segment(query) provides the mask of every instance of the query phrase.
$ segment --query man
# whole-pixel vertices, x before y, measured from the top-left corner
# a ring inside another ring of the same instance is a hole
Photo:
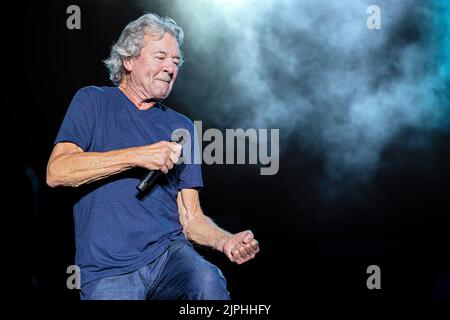
[[[185,117],[160,103],[170,94],[182,62],[180,48],[183,38],[183,31],[172,19],[160,17],[154,14],[146,14],[126,26],[105,63],[109,69],[111,79],[117,87],[85,87],[78,91],[70,105],[58,134],[47,168],[47,184],[52,187],[63,186],[78,187],[82,193],[74,208],[76,247],[76,263],[81,269],[81,299],[229,299],[226,282],[219,269],[201,257],[187,240],[222,251],[232,262],[240,264],[252,259],[260,249],[250,230],[232,234],[220,228],[202,213],[197,190],[203,186],[200,165],[188,163],[177,164],[181,154],[181,145],[170,141],[171,135],[177,129],[187,129],[193,138],[195,134],[193,123]],[[136,197],[136,187],[146,170],[158,170],[163,174],[145,198]]]

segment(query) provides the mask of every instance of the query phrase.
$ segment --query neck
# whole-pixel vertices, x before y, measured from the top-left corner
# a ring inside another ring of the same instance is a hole
[[[128,82],[128,78],[124,78],[118,87],[129,99],[139,110],[146,110],[156,105],[158,102],[151,99],[146,97],[129,81]]]

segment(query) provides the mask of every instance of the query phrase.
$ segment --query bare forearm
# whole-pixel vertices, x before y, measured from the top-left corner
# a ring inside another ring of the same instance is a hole
[[[185,233],[188,239],[192,241],[201,245],[207,246],[223,252],[223,245],[232,235],[228,232],[224,230],[219,227],[208,217],[203,214],[194,218],[193,218],[185,223],[184,228]]]
[[[106,152],[86,152],[63,154],[58,156],[49,163],[47,170],[47,176],[48,184],[53,187],[60,186],[70,186],[75,187],[111,176],[131,168],[135,165],[131,162],[132,156],[133,148],[125,149]]]

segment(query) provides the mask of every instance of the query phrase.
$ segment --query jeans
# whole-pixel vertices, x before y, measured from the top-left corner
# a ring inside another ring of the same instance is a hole
[[[229,294],[226,288],[226,281],[220,270],[201,256],[188,244],[182,241],[174,241],[164,254],[151,263],[134,272],[122,275],[103,278],[86,284],[81,289],[80,296],[82,300],[143,300],[147,299],[156,300],[230,300]]]

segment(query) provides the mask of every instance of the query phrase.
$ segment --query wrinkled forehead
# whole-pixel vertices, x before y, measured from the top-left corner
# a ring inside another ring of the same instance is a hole
[[[179,56],[180,52],[179,45],[175,37],[169,33],[165,32],[162,36],[148,34],[144,35],[144,44],[143,48],[147,48],[152,51],[158,51],[162,52],[169,53],[175,56]]]

